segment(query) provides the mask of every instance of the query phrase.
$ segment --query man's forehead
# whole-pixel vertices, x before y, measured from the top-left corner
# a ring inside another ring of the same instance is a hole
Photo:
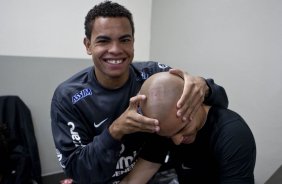
[[[114,28],[112,27],[117,27],[117,26],[121,27],[125,29],[126,28],[131,30],[132,29],[129,21],[126,17],[98,17],[94,19],[93,22],[92,27],[93,25],[93,29],[97,27],[97,26],[105,28],[105,27]]]

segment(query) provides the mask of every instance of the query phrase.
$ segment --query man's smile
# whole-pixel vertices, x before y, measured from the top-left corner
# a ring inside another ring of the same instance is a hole
[[[107,59],[103,61],[107,62],[105,63],[114,64],[120,64],[124,61],[121,59]]]

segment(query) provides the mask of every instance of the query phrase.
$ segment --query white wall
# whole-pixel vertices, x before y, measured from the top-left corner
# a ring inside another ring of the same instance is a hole
[[[61,1],[51,0],[46,1],[30,0],[21,1],[13,0],[6,1],[4,0],[0,0],[0,21],[1,25],[0,34],[0,55],[25,56],[53,57],[74,58],[89,58],[85,51],[83,43],[84,33],[84,19],[88,11],[101,0],[88,1],[66,0],[59,0]],[[149,58],[150,25],[151,15],[151,0],[117,0],[120,4],[124,5],[132,12],[135,23],[136,32],[135,37],[135,60],[145,60]]]
[[[282,125],[281,121],[282,117],[282,101],[281,97],[282,91],[282,66],[281,62],[282,54],[282,1],[278,0],[217,0],[213,1],[207,0],[180,0],[176,1],[166,0],[154,0],[152,6],[151,60],[159,60],[177,68],[184,68],[193,75],[200,75],[209,78],[213,78],[219,84],[225,87],[230,101],[230,108],[241,114],[245,119],[254,133],[257,145],[257,161],[255,171],[256,184],[264,183],[271,175],[282,163]]]
[[[65,0],[56,1],[52,0],[47,1],[27,0],[23,1],[9,0],[10,1],[0,0],[0,82],[1,86],[0,91],[0,95],[16,95],[20,96],[30,109],[33,117],[34,122],[35,134],[37,138],[42,168],[42,174],[45,175],[62,171],[56,158],[50,125],[50,101],[54,90],[57,85],[71,75],[85,67],[93,64],[90,58],[86,53],[83,45],[84,31],[84,19],[88,11],[101,0],[89,1]],[[136,29],[135,38],[135,60],[148,60],[149,56],[151,8],[151,0],[117,0],[122,4],[132,11]]]
[[[92,65],[91,59],[76,59],[37,57],[7,56],[0,56],[0,82],[1,86],[0,91],[0,95],[15,95],[20,97],[28,107],[31,112],[34,128],[38,146],[42,170],[43,175],[60,172],[62,171],[59,165],[56,157],[52,134],[51,131],[50,106],[53,93],[57,85],[81,69]]]

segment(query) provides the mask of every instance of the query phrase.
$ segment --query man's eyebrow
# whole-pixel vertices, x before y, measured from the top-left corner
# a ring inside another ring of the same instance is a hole
[[[102,35],[98,36],[97,36],[95,40],[110,40],[112,39],[108,36]],[[132,35],[131,34],[127,34],[125,35],[121,35],[123,36],[119,37],[119,39],[132,38]]]
[[[102,35],[98,36],[97,36],[95,40],[110,40],[110,37]]]
[[[118,39],[131,38],[132,38],[132,35],[131,34],[127,34],[122,36]]]

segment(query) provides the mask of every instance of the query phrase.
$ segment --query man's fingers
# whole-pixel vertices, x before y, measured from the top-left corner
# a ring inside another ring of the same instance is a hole
[[[200,92],[198,92],[193,101],[191,105],[192,109],[190,116],[189,114],[191,120],[195,115],[201,105],[203,104],[204,100],[204,94],[201,90]]]
[[[132,109],[135,110],[136,108],[136,111],[139,104],[141,101],[146,99],[146,96],[144,95],[137,95],[131,98],[130,99],[129,104],[129,108],[127,109],[132,110]]]
[[[186,73],[181,70],[177,69],[171,69],[170,68],[169,73],[176,75],[177,75],[183,79],[184,79],[184,73]]]
[[[185,92],[185,89],[182,96],[178,102],[181,102],[179,101],[183,100],[183,105],[178,109],[177,114],[178,117],[182,117],[184,122],[187,118],[189,118],[192,112],[194,111],[195,105],[197,105],[197,103],[196,102],[200,100],[196,99],[195,95],[196,94],[191,92],[193,91]],[[189,89],[191,89],[190,87]],[[188,94],[189,92],[189,96]],[[184,100],[185,98],[185,102]]]
[[[188,117],[190,121],[192,121],[200,107],[202,103],[200,100],[199,103],[197,103],[194,107],[193,105],[193,109],[192,107],[190,113],[191,111],[191,113],[184,116],[184,117]]]
[[[156,119],[149,118],[142,115],[138,114],[138,116],[135,122],[135,124],[140,131],[144,131],[148,132],[146,131],[153,132],[158,132],[160,128],[159,127],[159,121]]]
[[[186,112],[183,116],[184,120],[188,118],[189,118],[191,121],[202,104],[204,100],[204,97],[200,95],[198,94],[200,93],[195,93],[197,94],[190,99],[194,100],[189,103],[191,104],[185,104],[187,105],[186,108],[187,106]]]
[[[181,108],[184,103],[185,103],[184,100],[187,99],[187,94],[189,94],[190,88],[187,88],[185,84],[184,87],[183,92],[180,98],[177,103],[177,108]],[[184,78],[185,76],[185,72],[181,71],[183,70],[175,69],[170,69],[169,72],[170,73],[174,75],[176,75],[182,78],[182,79],[186,79]],[[184,82],[188,81],[190,80],[184,80]]]
[[[159,131],[159,123],[157,119],[155,119],[149,118],[138,113],[137,112],[136,110],[128,110],[125,117],[126,117],[123,122],[122,120],[121,126],[122,126],[121,128],[124,132],[126,134],[137,132],[149,132],[151,133]]]
[[[144,95],[136,95],[130,99],[129,110],[134,110],[132,116],[133,119],[132,124],[137,130],[135,131],[150,132],[155,132],[159,131],[159,124],[158,120],[150,118],[149,118],[138,113],[137,112],[138,105],[139,105],[141,101],[146,99],[146,96]]]

